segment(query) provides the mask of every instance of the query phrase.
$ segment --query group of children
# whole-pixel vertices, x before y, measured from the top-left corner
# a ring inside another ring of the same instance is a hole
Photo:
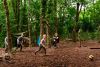
[[[22,47],[24,39],[23,36],[23,34],[17,38],[16,43],[17,43],[16,46],[17,48],[16,49],[20,48],[20,51],[22,51]],[[8,37],[5,37],[5,42],[4,40],[5,46],[5,52],[7,52],[8,48]]]
[[[46,34],[44,34],[42,39],[41,39],[39,48],[35,53],[36,56],[36,53],[40,51],[42,48],[45,52],[45,56],[46,54],[46,48],[45,43],[46,45]],[[53,35],[53,38],[51,40],[51,44],[55,47],[57,47],[57,43],[59,43],[59,38],[57,34],[56,33],[54,37]]]
[[[46,34],[44,34],[43,37],[40,42],[39,49],[35,52],[35,56],[42,48],[45,52],[44,52],[46,56]],[[17,50],[20,46],[20,51],[22,51],[23,39],[23,34],[17,38]],[[58,46],[55,44],[59,43],[59,38],[56,34],[52,39],[52,44],[55,48],[56,47]],[[5,47],[6,49],[5,50],[9,49],[8,48],[8,41],[7,43],[8,38],[6,36],[5,41]]]

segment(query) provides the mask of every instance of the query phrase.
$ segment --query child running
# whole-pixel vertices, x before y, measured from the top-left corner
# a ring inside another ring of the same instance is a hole
[[[19,47],[21,52],[22,51],[23,39],[24,35],[22,33],[21,36],[20,35],[17,39],[17,46],[16,51]]]
[[[42,39],[41,39],[39,48],[35,53],[36,56],[36,53],[40,51],[42,48],[45,52],[45,56],[46,54],[46,46],[45,48],[46,40],[46,34],[44,34]]]

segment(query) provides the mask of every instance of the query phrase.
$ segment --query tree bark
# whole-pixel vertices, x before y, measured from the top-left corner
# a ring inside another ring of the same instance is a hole
[[[17,8],[18,6],[17,11],[17,26],[18,24],[17,28],[18,26],[18,31],[20,31],[20,26],[19,28],[20,22],[20,0],[17,0]]]
[[[29,11],[28,16],[28,25],[29,37],[29,46],[32,47],[32,33],[31,30],[32,32],[31,20],[31,16],[30,12],[31,14],[30,10],[31,11],[30,7],[31,3],[31,1],[29,0],[29,9],[28,13]]]
[[[42,39],[43,31],[43,19],[41,15],[40,20],[40,39]]]
[[[44,22],[46,11],[46,6],[47,0],[41,0],[41,10],[40,23],[40,39],[41,39],[45,31],[44,32],[45,20]]]
[[[73,41],[76,42],[77,40],[78,35],[77,26],[79,19],[79,15],[81,11],[82,5],[83,4],[77,3],[77,7],[76,16],[76,21],[74,25],[73,32]],[[79,8],[80,6],[80,10]]]
[[[54,0],[54,14],[55,26],[55,33],[59,34],[58,33],[58,24],[57,11],[57,0]]]
[[[11,52],[12,46],[12,44],[11,33],[10,26],[9,15],[9,11],[7,3],[7,0],[2,1],[4,2],[4,6],[6,15],[6,27],[7,31],[8,43],[8,50],[6,51]]]
[[[14,21],[16,24],[16,31],[20,32],[18,31],[20,31],[20,26],[19,28],[20,22],[19,24],[20,18],[20,0],[12,0],[12,4],[14,15],[15,20]]]
[[[47,40],[47,44],[49,48],[50,46],[50,41],[51,43],[50,38],[50,29],[49,20],[47,18],[46,23],[46,28]]]

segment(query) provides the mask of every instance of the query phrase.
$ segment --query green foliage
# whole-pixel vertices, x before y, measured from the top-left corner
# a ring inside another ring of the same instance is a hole
[[[80,35],[83,40],[95,39],[99,39],[100,34],[99,30],[97,30],[100,25],[100,0],[95,0],[95,2],[94,2],[90,0],[57,0],[56,3],[57,1],[57,6],[55,6],[54,1],[55,0],[47,0],[46,7],[45,5],[46,10],[45,15],[46,13],[46,18],[48,18],[50,27],[50,33],[52,33],[51,35],[55,33],[55,19],[54,19],[57,12],[58,25],[58,31],[59,35],[63,38],[71,38],[72,36],[72,31],[74,27],[76,18],[76,4],[78,1],[81,5],[82,3],[82,9],[79,15],[79,21],[76,26],[78,30],[80,28],[82,29],[82,33]],[[27,31],[28,29],[28,10],[30,7],[31,16],[32,32],[32,35],[35,40],[35,38],[33,31],[34,32],[36,32],[38,36],[40,32],[40,20],[41,8],[42,10],[41,5],[41,0],[31,0],[31,5],[28,4],[28,0],[22,0],[22,3],[20,0],[20,15],[19,19],[20,18],[19,22],[21,31],[19,32]],[[0,33],[0,46],[3,47],[4,41],[4,39],[6,35],[6,28],[5,13],[3,5],[3,0],[0,0],[0,25],[2,25],[2,31]],[[10,13],[10,20],[11,32],[14,34],[18,32],[16,29],[16,23],[18,22],[15,22],[13,7],[16,9],[17,9],[16,6],[17,3],[16,0],[7,0],[8,2],[9,9]],[[55,7],[57,7],[57,11],[55,9],[54,11]],[[12,3],[13,1],[13,5]]]

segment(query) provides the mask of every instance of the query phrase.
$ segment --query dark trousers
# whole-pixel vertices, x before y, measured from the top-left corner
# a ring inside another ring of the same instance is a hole
[[[17,46],[16,51],[19,47],[21,52],[22,50],[22,45],[21,44],[17,44]]]
[[[45,52],[46,55],[46,48],[41,45],[37,51],[35,53],[36,56],[36,53],[40,51],[42,48]]]

